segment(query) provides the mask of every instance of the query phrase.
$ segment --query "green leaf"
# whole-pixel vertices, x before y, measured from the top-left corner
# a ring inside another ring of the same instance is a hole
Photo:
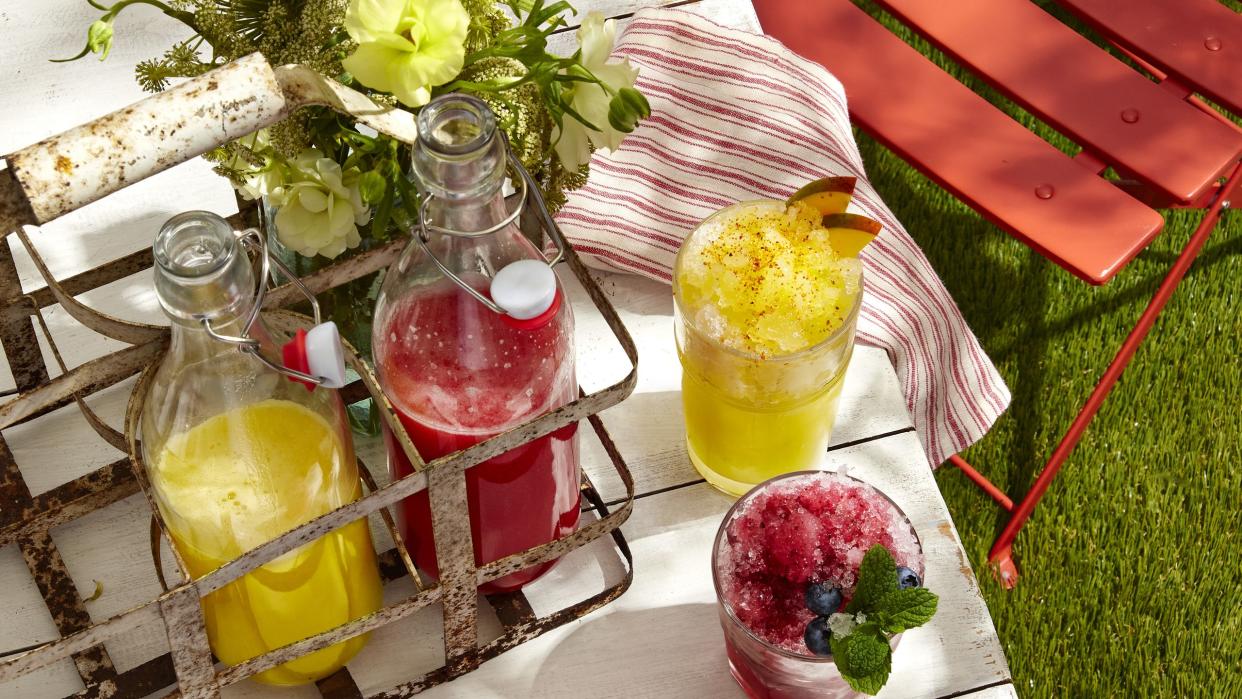
[[[382,175],[373,169],[362,173],[359,178],[359,187],[360,193],[364,201],[369,205],[374,205],[381,201],[388,189],[387,183]]]
[[[887,549],[879,543],[867,551],[859,569],[859,580],[853,597],[847,606],[846,611],[851,613],[859,611],[869,612],[879,600],[889,593],[898,590],[895,561]]]
[[[417,227],[421,219],[419,204],[420,200],[409,181],[399,173],[393,180],[396,185],[398,194],[401,198],[401,202],[413,225]]]
[[[395,188],[391,186],[381,178],[383,190],[378,205],[375,210],[371,225],[371,233],[374,238],[381,241],[387,238],[389,224],[392,218]]]
[[[857,678],[843,675],[849,685],[857,692],[874,696],[882,689],[886,682],[891,671],[891,657],[890,660],[883,669],[869,676]]]
[[[878,601],[875,607],[875,613],[883,630],[889,633],[899,633],[905,630],[923,625],[931,619],[937,609],[938,597],[927,588],[919,587],[890,592]]]
[[[867,622],[858,626],[849,634],[843,637],[832,637],[830,644],[837,667],[850,686],[857,691],[875,695],[885,683],[891,670],[891,649],[886,638],[876,623]]]

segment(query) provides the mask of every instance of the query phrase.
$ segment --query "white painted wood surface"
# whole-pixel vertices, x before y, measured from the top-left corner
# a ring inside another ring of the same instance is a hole
[[[503,655],[470,675],[427,692],[428,697],[544,696],[549,697],[741,697],[727,672],[708,566],[709,546],[729,500],[701,482],[685,456],[677,361],[671,333],[671,294],[666,286],[624,275],[602,274],[600,279],[641,348],[639,387],[631,399],[604,414],[604,421],[629,461],[641,497],[624,531],[636,556],[633,588],[611,606]],[[941,595],[941,611],[932,623],[903,637],[885,696],[1016,697],[995,630],[915,436],[894,374],[883,351],[859,346],[847,377],[827,467],[847,469],[884,489],[911,515],[928,551],[927,583]],[[79,51],[88,24],[99,15],[82,0],[0,3],[0,90],[5,102],[0,153],[11,151],[141,98],[131,67],[185,35],[178,25],[146,7],[132,8],[120,19],[112,56],[103,64],[91,59],[64,65],[45,61]],[[197,159],[52,223],[31,236],[56,275],[64,277],[148,246],[162,220],[191,207],[227,214],[235,210],[230,188]],[[101,582],[104,594],[86,606],[97,621],[154,597],[159,591],[148,548],[146,506],[137,495],[51,532],[84,598]],[[118,458],[72,407],[3,432],[33,492],[43,492]],[[349,668],[364,691],[380,690],[443,662],[435,607],[379,632]],[[0,651],[55,639],[54,627],[15,547],[0,547]],[[621,574],[601,544],[572,554],[529,592],[537,611],[565,604],[569,591],[587,590]],[[574,284],[569,284],[578,320],[581,379],[589,391],[623,376],[624,355]],[[125,319],[162,322],[147,272],[82,295],[82,301]],[[704,0],[688,4],[662,0],[579,0],[576,5],[622,19],[640,6],[677,4],[735,27],[758,28],[747,0]],[[85,330],[54,305],[44,311],[54,338],[71,367],[120,347]],[[68,660],[0,687],[0,699],[60,697],[83,688]],[[107,645],[121,671],[168,651],[162,628],[154,624]],[[607,500],[624,493],[593,439],[584,440],[584,465]],[[89,402],[104,419],[119,428],[132,380],[95,395]],[[228,689],[228,697],[314,697],[314,689],[274,690],[246,682]],[[42,286],[19,243],[11,239],[26,290]],[[374,442],[360,449],[381,481],[387,478]],[[554,38],[557,50],[572,50],[572,32]],[[378,547],[392,545],[373,521]],[[408,591],[394,584],[385,592],[391,600]],[[495,619],[484,619],[482,636],[495,632]],[[4,372],[0,388],[13,386]]]

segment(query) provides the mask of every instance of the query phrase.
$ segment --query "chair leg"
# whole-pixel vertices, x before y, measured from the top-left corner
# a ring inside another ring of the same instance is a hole
[[[1242,180],[1242,162],[1234,168],[1216,200],[1209,209],[1096,386],[1032,486],[1015,509],[1011,509],[1011,516],[1002,532],[993,545],[989,554],[989,562],[1003,587],[1010,590],[1017,584],[1018,572],[1012,557],[1013,542],[1096,414],[1193,262],[1200,252]],[[973,480],[996,498],[994,486],[958,457],[950,459]]]
[[[975,469],[959,455],[954,454],[949,457],[950,462],[961,471],[975,484],[1007,511],[1013,511],[1013,503],[1011,499],[988,479]]]

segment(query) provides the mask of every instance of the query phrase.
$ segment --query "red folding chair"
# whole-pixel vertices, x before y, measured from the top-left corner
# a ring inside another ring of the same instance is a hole
[[[1121,62],[1029,0],[878,0],[878,5],[1001,92],[1082,147],[1072,158],[1040,139],[935,65],[848,0],[753,0],[764,30],[797,52],[824,65],[844,83],[853,119],[868,133],[995,224],[1091,285],[1106,283],[1159,233],[1164,221],[1155,208],[1192,207],[1208,211],[1027,494],[1017,505],[957,455],[950,460],[1011,514],[988,557],[1002,584],[1011,589],[1019,576],[1011,555],[1013,542],[1203,246],[1242,179],[1242,131],[1194,95],[1202,95],[1235,114],[1242,115],[1242,17],[1213,0],[1057,0],[1138,64],[1153,80]],[[1099,177],[1111,165],[1121,181]]]

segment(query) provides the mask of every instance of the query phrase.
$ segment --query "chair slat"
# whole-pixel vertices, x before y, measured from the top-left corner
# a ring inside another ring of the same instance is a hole
[[[790,3],[783,0],[756,0],[755,5],[764,30],[807,58],[823,64],[844,83],[853,119],[880,141],[999,226],[1072,273],[1092,283],[1103,284],[1152,240],[1164,223],[1160,215],[1077,164],[962,85],[847,0],[820,0],[814,3]]]
[[[1242,16],[1215,0],[1058,0],[1060,4],[1078,15],[1106,37],[1133,52],[1185,85],[1218,103],[1237,115],[1242,115]]]
[[[879,0],[881,5],[1034,114],[1086,148],[1098,154],[1123,173],[1138,178],[1172,200],[1184,203],[1198,199],[1242,154],[1242,135],[1139,74],[1028,0],[955,0],[949,3],[930,3],[925,0]]]

